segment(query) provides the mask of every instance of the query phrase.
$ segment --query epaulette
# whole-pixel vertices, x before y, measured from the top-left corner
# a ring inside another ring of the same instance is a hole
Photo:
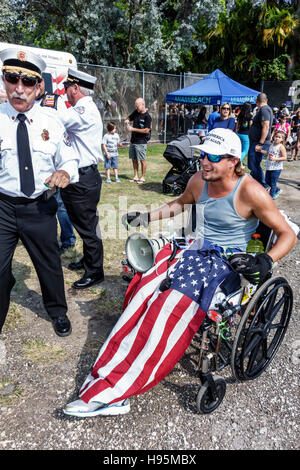
[[[45,93],[41,101],[40,106],[45,107],[57,109],[57,103],[59,96],[58,94],[49,93]]]

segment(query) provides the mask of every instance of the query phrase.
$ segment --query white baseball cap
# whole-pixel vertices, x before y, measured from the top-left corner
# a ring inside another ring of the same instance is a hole
[[[203,144],[199,145],[191,146],[194,148],[198,149],[203,152],[215,155],[225,155],[227,154],[234,157],[241,158],[241,143],[240,139],[236,133],[231,130],[222,128],[215,128],[209,132],[206,136]]]

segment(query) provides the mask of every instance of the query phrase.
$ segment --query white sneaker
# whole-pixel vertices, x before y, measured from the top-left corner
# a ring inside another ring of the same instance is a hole
[[[63,410],[64,413],[68,415],[80,417],[92,417],[100,415],[105,416],[109,416],[125,414],[130,411],[130,404],[128,399],[121,401],[108,405],[104,403],[99,402],[95,402],[85,403],[83,400],[79,399],[77,400],[66,405],[66,406]]]

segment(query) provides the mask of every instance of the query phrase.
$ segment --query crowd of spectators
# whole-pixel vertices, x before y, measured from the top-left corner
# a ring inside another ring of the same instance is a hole
[[[181,105],[172,104],[169,108],[169,127],[172,133],[172,137],[176,137],[180,134],[187,134],[191,129],[198,130],[196,129],[209,131],[214,128],[221,127],[231,129],[239,135],[242,145],[242,161],[248,153],[249,147],[249,132],[254,117],[257,112],[257,107],[247,102],[239,106],[231,106],[230,103],[224,103],[220,106],[215,105],[211,107],[205,106]],[[273,118],[271,139],[273,139],[275,132],[279,130],[283,131],[286,137],[285,142],[286,149],[290,151],[288,160],[296,160],[300,150],[300,108],[292,111],[284,103],[278,107],[273,107]],[[161,127],[161,134],[163,132],[162,125]]]
[[[271,108],[268,104],[268,97],[264,92],[257,96],[256,105],[246,102],[242,105],[234,106],[227,102],[213,106],[178,105],[174,104],[169,105],[169,124],[168,128],[172,133],[172,137],[176,138],[181,134],[198,134],[202,141],[210,130],[219,128],[228,129],[237,134],[241,142],[242,150],[241,161],[250,169],[250,175],[264,186],[266,190],[270,192],[272,198],[276,199],[283,191],[277,187],[278,178],[283,168],[283,160],[297,160],[300,152],[300,108],[291,110],[284,104]],[[264,170],[261,166],[263,157],[265,159]]]

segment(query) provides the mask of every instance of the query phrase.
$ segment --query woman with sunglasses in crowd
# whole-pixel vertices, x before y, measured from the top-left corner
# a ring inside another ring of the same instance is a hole
[[[227,102],[222,104],[220,112],[220,117],[215,120],[212,129],[218,128],[222,128],[229,129],[233,131],[235,131],[235,120],[232,116],[232,112],[231,105]]]
[[[240,112],[237,118],[236,127],[236,131],[241,141],[242,146],[242,150],[241,161],[244,159],[248,152],[250,146],[249,131],[252,124],[252,118],[253,120],[251,109],[252,111],[252,107],[249,102],[245,102],[242,107]]]

